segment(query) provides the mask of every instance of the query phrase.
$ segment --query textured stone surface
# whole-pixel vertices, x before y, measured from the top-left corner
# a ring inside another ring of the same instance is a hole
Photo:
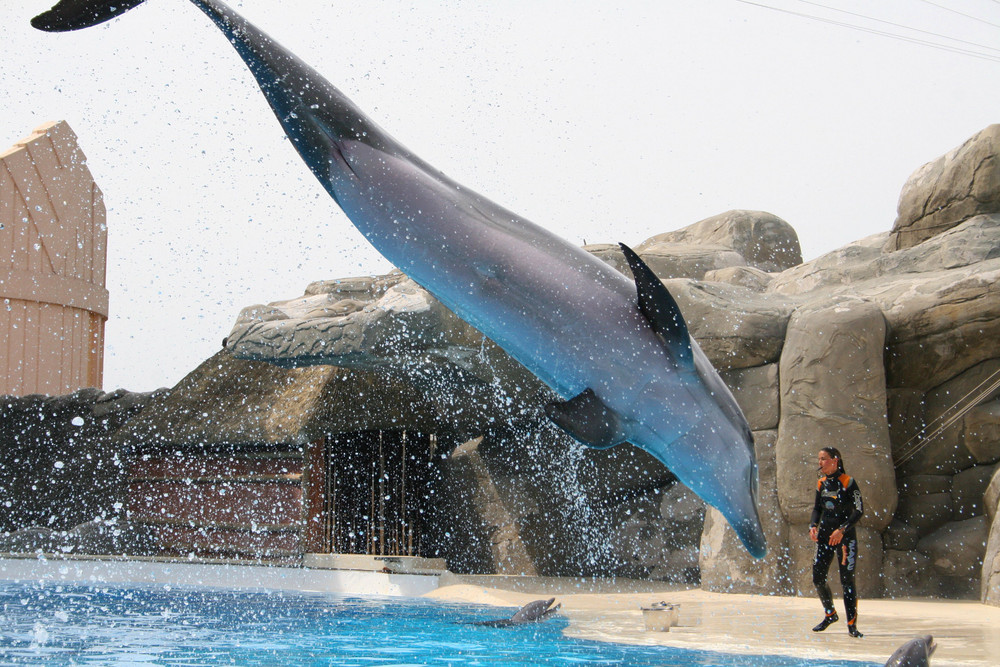
[[[766,290],[773,278],[773,274],[753,267],[743,266],[707,271],[703,279],[706,281],[727,283],[757,292],[762,292]]]
[[[791,297],[819,293],[839,293],[849,287],[852,293],[856,292],[855,286],[862,285],[879,275],[878,262],[882,255],[881,248],[885,241],[886,235],[880,234],[853,242],[843,247],[834,250],[808,262],[781,272],[774,276],[768,287],[768,291]]]
[[[1000,302],[997,284],[1000,267],[1000,215],[993,214],[969,219],[954,228],[915,247],[888,254],[882,254],[878,237],[868,238],[775,276],[767,291],[793,298],[831,302],[842,296],[861,297],[877,303],[883,311],[889,324],[887,373],[890,386],[925,390],[935,387],[962,371],[997,355],[990,342],[1000,337]]]
[[[962,521],[948,523],[929,535],[921,539],[917,546],[917,550],[931,558],[932,572],[940,577],[948,586],[941,592],[949,597],[965,597],[980,590],[983,563],[988,541],[989,524],[985,515]]]
[[[456,447],[442,466],[443,483],[454,492],[447,496],[452,501],[448,510],[456,518],[449,553],[462,554],[463,558],[452,558],[448,565],[455,572],[488,572],[498,574],[536,575],[537,571],[521,539],[515,517],[506,508],[479,452],[481,437]],[[460,497],[466,502],[453,502]]]
[[[913,550],[907,550],[887,549],[884,556],[882,578],[885,596],[891,598],[899,598],[937,595],[940,584],[938,579],[930,575],[932,568],[932,560],[929,556]]]
[[[910,177],[904,187],[898,205],[898,215],[886,246],[888,250],[897,250],[914,246],[938,234],[975,215],[1000,211],[1000,125],[991,125],[968,140],[964,144],[916,170]]]
[[[760,211],[732,210],[700,221],[682,229],[657,235],[640,244],[635,250],[641,254],[651,251],[662,244],[682,243],[701,246],[716,245],[733,250],[744,259],[747,265],[769,272],[784,270],[802,263],[801,251],[797,235],[791,225],[772,214]]]
[[[996,356],[996,351],[990,342],[1000,337],[1000,262],[994,259],[974,266],[928,274],[920,280],[902,278],[886,286],[880,301],[892,329],[887,368],[890,386],[927,389],[937,386],[956,374]],[[959,246],[963,243],[962,227],[948,233]],[[992,244],[1000,236],[993,231]],[[1000,216],[992,216],[991,222],[1000,221]]]
[[[950,492],[952,484],[952,477],[948,475],[915,475],[911,476],[903,477],[898,480],[899,494],[902,496],[911,496]]]
[[[915,549],[920,536],[916,529],[908,524],[899,519],[895,519],[883,534],[883,545],[886,550],[911,551]]]
[[[720,374],[733,394],[753,431],[763,431],[777,428],[779,417],[779,389],[777,364],[766,365],[749,368],[731,369]]]
[[[998,506],[1000,506],[1000,468],[994,472],[994,473],[984,493],[984,504],[988,517],[992,520],[996,513]]]
[[[992,400],[973,408],[965,415],[962,429],[964,446],[980,464],[988,464],[1000,461],[1000,400]]]
[[[963,432],[963,420],[953,420],[952,417],[974,397],[988,401],[1000,391],[996,390],[989,394],[981,395],[982,389],[988,388],[990,379],[1000,368],[1000,359],[991,359],[968,369],[928,392],[924,398],[926,427],[922,435],[894,448],[894,457],[903,475],[924,474],[936,474],[953,475],[976,464],[976,458],[967,447]]]
[[[918,389],[898,388],[888,388],[887,397],[890,438],[892,444],[894,461],[897,461],[901,452],[917,442],[926,423],[924,392]]]
[[[780,364],[781,412],[777,444],[777,485],[782,510],[788,522],[797,525],[808,524],[816,488],[816,454],[822,446],[836,446],[843,454],[846,469],[859,483],[867,511],[859,524],[881,532],[888,525],[896,508],[897,494],[889,444],[884,371],[881,362],[885,333],[885,323],[880,310],[872,303],[859,300],[844,300],[835,305],[800,309],[792,316]]]
[[[971,518],[985,514],[985,504],[984,495],[990,481],[998,467],[994,465],[984,465],[971,468],[956,474],[953,478],[951,491],[952,499],[952,514],[953,520],[958,521]]]
[[[993,508],[989,526],[987,545],[984,551],[981,581],[980,597],[985,603],[1000,606],[1000,512],[995,504],[990,504]],[[1000,479],[1000,473],[994,476],[994,480]],[[991,489],[995,486],[991,484]]]
[[[726,268],[743,266],[747,263],[739,253],[723,246],[691,243],[669,243],[665,242],[653,244],[646,242],[638,252],[646,263],[660,279],[683,278],[702,280],[708,272]]]
[[[983,601],[987,603],[1000,606],[1000,468],[993,475],[984,494],[984,503],[986,507],[989,529],[986,549],[984,551],[980,596]]]
[[[794,307],[793,302],[781,296],[763,294],[732,285],[681,280],[667,280],[665,284],[677,302],[693,336],[716,368],[721,370],[754,367],[776,362],[780,357],[788,320]]]
[[[925,535],[950,521],[953,513],[951,492],[900,497],[896,517],[916,530],[919,535]]]
[[[699,581],[699,548],[697,536],[704,521],[705,503],[683,485],[678,483],[671,486],[660,495],[658,504],[655,494],[647,496],[647,502],[635,506],[621,523],[621,530],[617,531],[615,551],[631,554],[632,571],[643,573],[646,578],[683,583],[695,583]]]
[[[700,562],[702,588],[716,592],[788,594],[792,591],[788,573],[789,567],[787,527],[779,508],[775,480],[775,444],[777,433],[772,430],[755,432],[755,448],[759,469],[759,510],[768,546],[768,552],[763,560],[758,561],[750,557],[729,525],[717,510],[709,508],[701,537]]]

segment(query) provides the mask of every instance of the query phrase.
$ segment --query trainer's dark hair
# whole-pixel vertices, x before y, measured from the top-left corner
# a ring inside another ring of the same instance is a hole
[[[826,453],[831,457],[837,459],[838,463],[838,473],[842,474],[846,474],[844,467],[843,457],[837,448],[833,447],[824,447],[819,450]]]

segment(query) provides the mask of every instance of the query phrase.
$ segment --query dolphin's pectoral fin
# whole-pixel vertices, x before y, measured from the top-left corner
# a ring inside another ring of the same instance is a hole
[[[676,302],[662,282],[636,253],[625,244],[619,243],[632,271],[637,289],[639,308],[652,327],[665,341],[672,355],[679,364],[688,367],[693,367],[693,355],[688,328]]]
[[[546,414],[554,423],[573,437],[587,446],[598,449],[609,448],[624,442],[627,438],[622,429],[619,417],[602,402],[590,388],[566,402],[552,402],[545,405]]]
[[[31,25],[37,29],[49,32],[62,32],[76,30],[96,25],[111,19],[142,3],[145,0],[62,0],[49,10],[31,19]]]

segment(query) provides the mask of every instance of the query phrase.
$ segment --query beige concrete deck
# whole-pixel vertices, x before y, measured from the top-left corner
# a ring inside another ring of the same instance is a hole
[[[600,581],[523,577],[468,577],[448,574],[441,578],[441,587],[425,597],[506,606],[518,606],[533,599],[555,596],[562,605],[560,612],[569,620],[568,635],[593,640],[711,650],[747,654],[778,654],[821,659],[855,660],[883,664],[897,647],[915,636],[931,634],[939,645],[931,664],[935,667],[997,667],[1000,663],[1000,609],[975,602],[912,600],[862,600],[859,604],[859,627],[865,635],[861,640],[848,637],[843,619],[823,633],[813,633],[810,628],[823,616],[818,600],[809,598],[719,594],[636,581]],[[640,607],[661,601],[681,604],[679,625],[669,632],[645,632]]]

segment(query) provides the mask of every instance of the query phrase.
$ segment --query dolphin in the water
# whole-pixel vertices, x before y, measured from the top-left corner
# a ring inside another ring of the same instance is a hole
[[[505,627],[535,622],[542,620],[551,614],[555,613],[561,606],[559,604],[552,606],[556,598],[551,598],[547,600],[536,600],[526,604],[522,607],[510,618],[478,622],[474,625],[494,627]]]
[[[627,441],[651,453],[705,501],[721,510],[752,556],[762,557],[767,549],[757,510],[757,469],[751,431],[734,398],[688,331],[675,300],[637,254],[622,246],[634,276],[634,282],[590,254],[449,179],[392,138],[323,77],[219,0],[190,0],[215,22],[248,66],[289,138],[319,181],[373,246],[400,270],[427,289],[455,313],[488,336],[566,400],[545,407],[549,418],[579,441],[601,450]],[[31,21],[37,29],[63,31],[95,25],[122,13],[143,0],[64,0]]]
[[[930,667],[930,657],[937,647],[931,635],[927,635],[912,639],[901,646],[893,653],[885,664],[885,667]]]

